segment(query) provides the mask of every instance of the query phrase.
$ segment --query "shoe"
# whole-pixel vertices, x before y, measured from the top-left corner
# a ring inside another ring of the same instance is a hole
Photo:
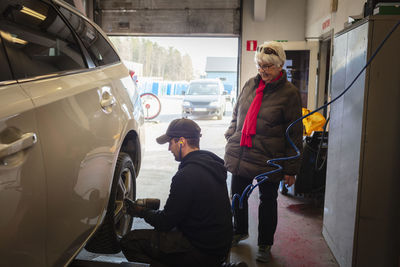
[[[236,246],[239,242],[248,238],[250,236],[247,234],[234,234],[232,241],[232,246]]]
[[[265,246],[259,246],[258,253],[257,251],[256,261],[262,262],[264,263],[269,262],[271,258],[271,254],[270,249],[271,251],[271,246],[267,246],[263,245]]]
[[[248,267],[248,265],[244,262],[239,262],[237,263],[224,263],[223,262],[222,267]]]

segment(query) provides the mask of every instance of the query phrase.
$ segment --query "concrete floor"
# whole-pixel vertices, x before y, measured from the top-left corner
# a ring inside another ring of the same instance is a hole
[[[322,205],[316,205],[313,200],[296,197],[290,194],[286,196],[279,193],[278,202],[278,225],[275,237],[275,243],[272,249],[272,260],[267,264],[262,264],[255,261],[255,255],[257,250],[258,191],[256,188],[249,199],[249,237],[231,250],[230,258],[231,262],[244,261],[250,266],[338,266],[322,236],[322,220],[323,210]],[[155,138],[164,133],[170,121],[180,117],[180,98],[166,98],[161,98],[162,104],[162,111],[156,121],[146,122],[146,152],[137,181],[137,198],[143,198],[147,197],[160,198],[162,208],[168,196],[171,179],[177,169],[179,163],[174,161],[172,154],[168,150],[168,145],[159,145],[155,142]],[[221,120],[206,118],[194,118],[202,129],[202,136],[200,144],[201,149],[210,150],[223,158],[224,153],[225,141],[223,134],[227,127],[231,116],[231,106],[225,117]],[[77,257],[81,259],[90,258],[96,260],[107,260],[111,262],[122,262],[126,260],[121,253],[107,257],[103,255],[97,255],[82,251]],[[152,228],[141,219],[135,218],[134,229]],[[230,188],[230,176],[227,183]]]

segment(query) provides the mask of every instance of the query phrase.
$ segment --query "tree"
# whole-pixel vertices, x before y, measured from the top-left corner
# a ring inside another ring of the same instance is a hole
[[[130,37],[121,36],[119,37],[110,37],[110,38],[117,49],[122,59],[131,61],[143,64],[143,75],[151,77],[162,77],[166,80],[170,80],[174,81],[179,80],[185,80],[189,81],[193,76],[193,69],[192,60],[190,56],[186,54],[182,57],[181,53],[176,49],[172,47],[166,49],[157,43],[144,38]]]
[[[191,57],[187,54],[186,53],[183,57],[183,69],[182,67],[183,73],[183,80],[190,81],[193,77],[193,68],[192,61]]]

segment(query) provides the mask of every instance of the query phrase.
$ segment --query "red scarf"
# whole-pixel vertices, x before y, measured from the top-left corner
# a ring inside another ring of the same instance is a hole
[[[259,83],[258,87],[256,90],[256,95],[251,104],[248,111],[243,125],[240,146],[243,146],[252,147],[252,139],[251,137],[256,134],[256,131],[257,117],[261,104],[263,96],[263,92],[265,87],[265,82],[261,79]],[[275,79],[270,82],[274,82],[278,80],[282,77],[283,73],[281,72]]]

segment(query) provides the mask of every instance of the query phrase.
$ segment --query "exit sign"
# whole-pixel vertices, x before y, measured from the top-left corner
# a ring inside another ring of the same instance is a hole
[[[322,29],[324,30],[329,27],[330,27],[330,19],[325,20],[322,24]]]
[[[247,51],[256,51],[257,47],[257,40],[247,40]]]

